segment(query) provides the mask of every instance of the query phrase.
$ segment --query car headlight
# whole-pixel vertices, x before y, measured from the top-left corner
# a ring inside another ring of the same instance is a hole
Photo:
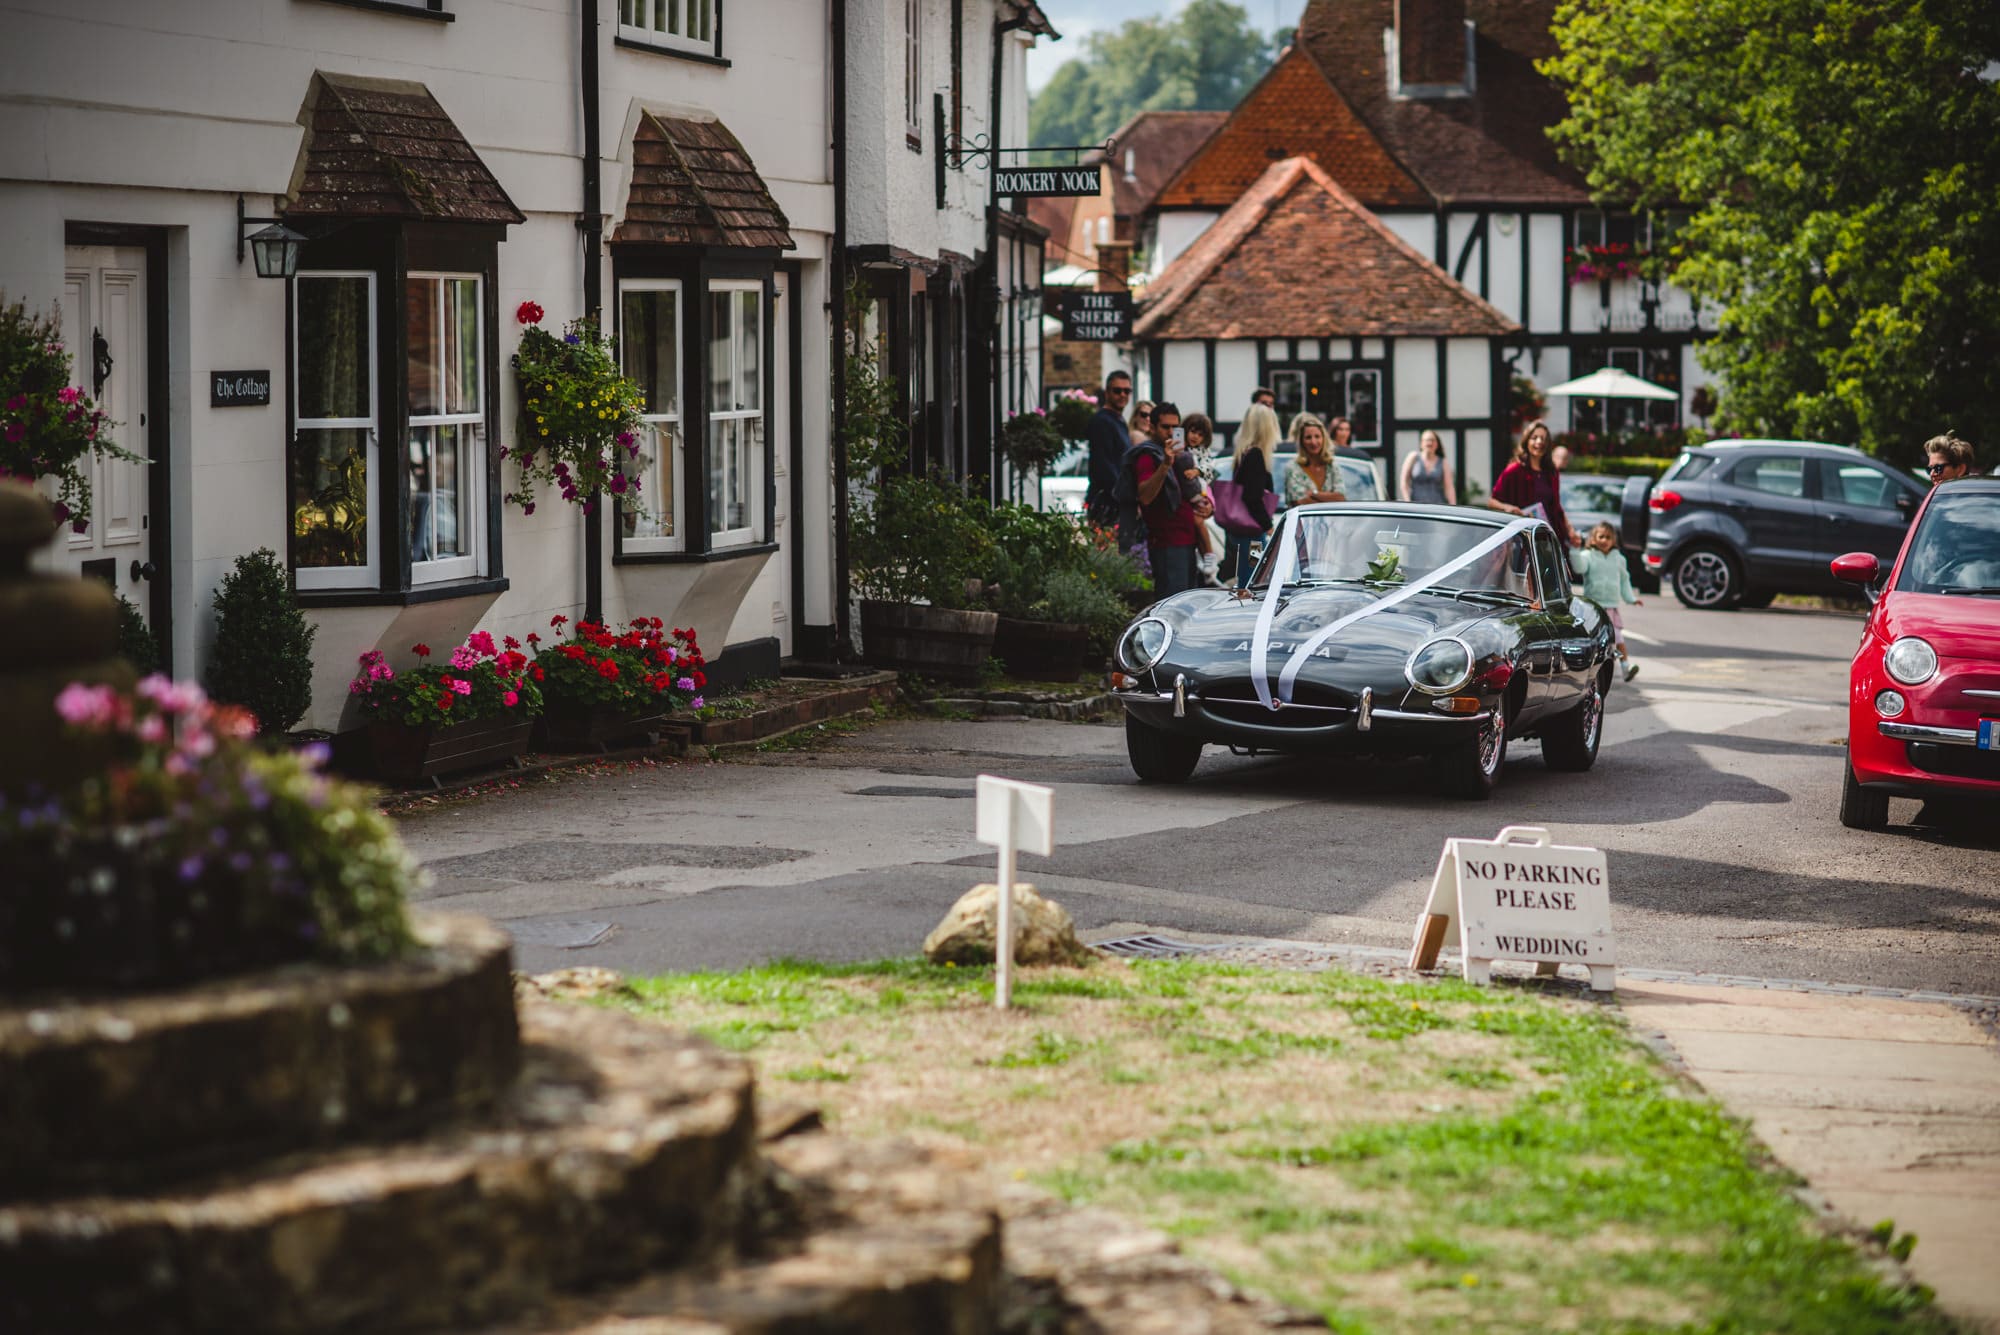
[[[1122,636],[1117,647],[1117,656],[1120,663],[1129,670],[1136,672],[1148,671],[1163,658],[1172,640],[1172,632],[1167,623],[1156,618],[1147,618],[1134,624]]]
[[[1918,685],[1928,680],[1937,672],[1938,660],[1934,648],[1921,638],[1912,636],[1901,638],[1892,643],[1884,655],[1884,666],[1889,675],[1897,681],[1906,685]]]
[[[1417,689],[1434,694],[1450,693],[1465,684],[1470,675],[1473,663],[1472,653],[1464,642],[1454,638],[1434,640],[1420,647],[1411,657],[1406,665],[1406,676]]]

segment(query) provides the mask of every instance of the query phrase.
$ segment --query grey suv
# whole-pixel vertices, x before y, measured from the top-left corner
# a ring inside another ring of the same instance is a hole
[[[1838,593],[1844,589],[1830,574],[1829,561],[1848,551],[1870,551],[1887,564],[1893,561],[1925,489],[1913,478],[1858,450],[1822,443],[1773,440],[1731,440],[1687,449],[1655,484],[1644,478],[1630,478],[1623,499],[1622,534],[1626,547],[1642,552],[1647,569],[1672,582],[1680,602],[1696,610],[1767,606],[1777,593]]]

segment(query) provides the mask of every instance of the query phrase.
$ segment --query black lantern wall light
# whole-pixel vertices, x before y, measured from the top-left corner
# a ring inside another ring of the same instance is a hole
[[[252,254],[257,274],[262,278],[291,278],[296,272],[301,244],[306,236],[284,225],[281,218],[246,217],[244,198],[239,194],[237,205],[238,218],[237,257],[239,265],[243,260],[246,243]],[[244,228],[257,223],[269,224],[246,236]]]

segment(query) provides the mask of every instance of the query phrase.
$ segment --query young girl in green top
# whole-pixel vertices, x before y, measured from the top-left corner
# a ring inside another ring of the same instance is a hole
[[[1584,595],[1602,606],[1615,630],[1617,654],[1624,665],[1624,679],[1628,681],[1638,674],[1639,666],[1630,662],[1619,605],[1623,603],[1640,604],[1643,600],[1636,596],[1625,559],[1619,549],[1619,533],[1610,522],[1600,522],[1591,531],[1584,547],[1573,554],[1583,585]]]

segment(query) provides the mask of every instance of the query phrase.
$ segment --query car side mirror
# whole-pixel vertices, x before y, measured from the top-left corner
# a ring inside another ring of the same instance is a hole
[[[1874,554],[1866,552],[1850,552],[1834,559],[1829,565],[1833,576],[1840,581],[1866,587],[1874,585],[1880,574],[1880,562]]]

